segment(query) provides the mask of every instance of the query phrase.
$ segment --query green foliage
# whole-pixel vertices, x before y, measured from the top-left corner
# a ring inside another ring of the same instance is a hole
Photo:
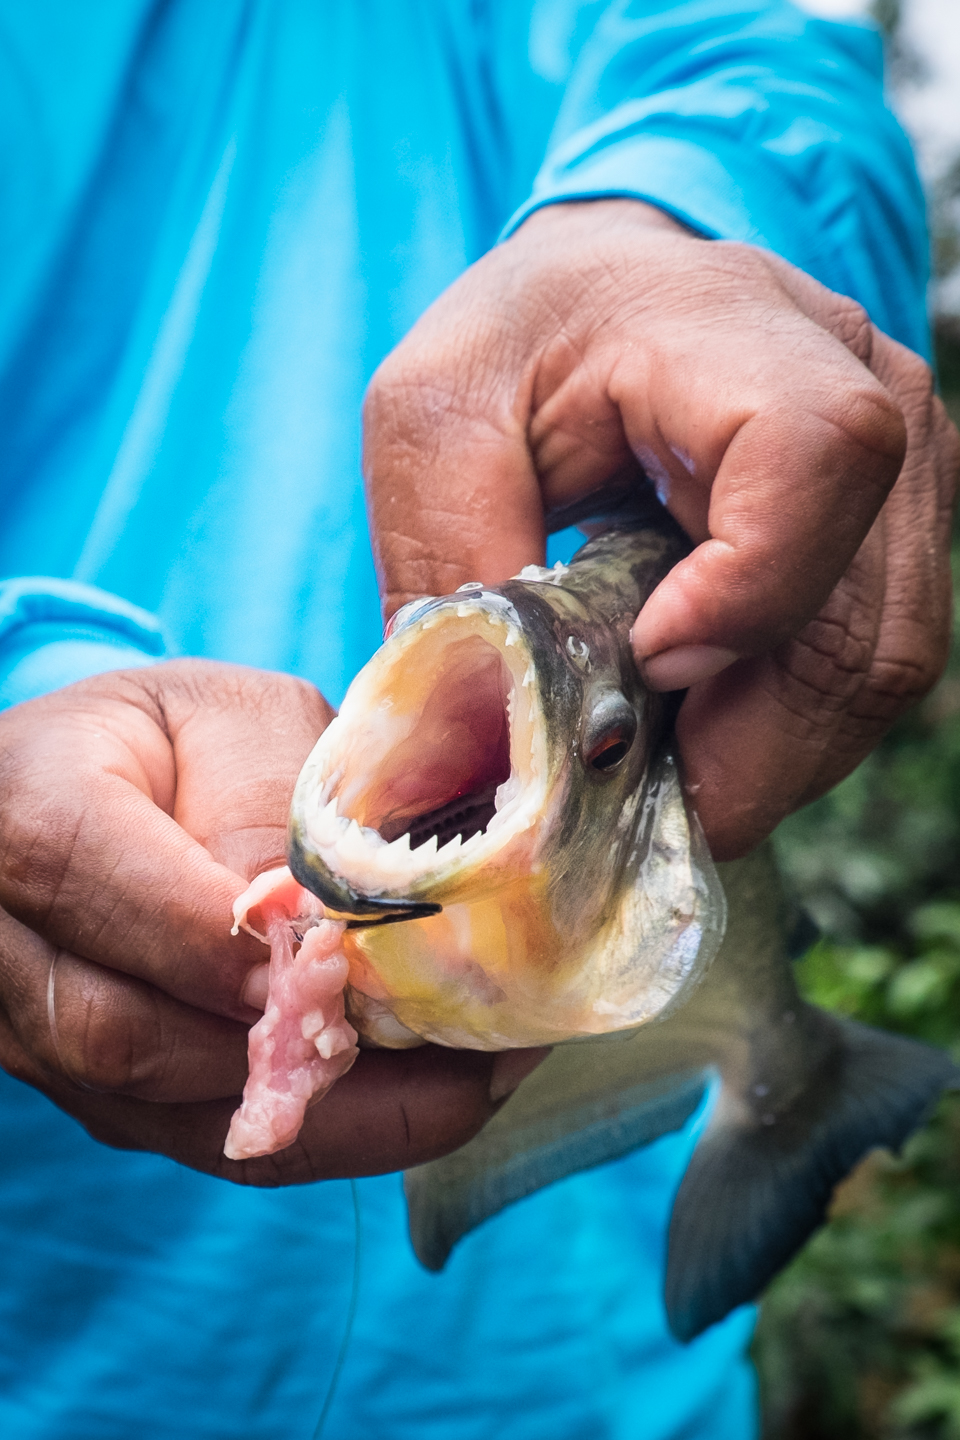
[[[763,1399],[765,1434],[772,1440],[960,1440],[960,1096],[946,1096],[928,1127],[909,1141],[900,1158],[878,1153],[868,1158],[838,1192],[831,1221],[772,1287],[765,1298],[755,1349]],[[797,967],[802,989],[816,1004],[950,1049],[960,1061],[960,650],[956,645],[946,674],[937,689],[846,782],[781,827],[778,844],[786,872],[824,935]],[[940,375],[960,375],[960,348],[943,341]]]

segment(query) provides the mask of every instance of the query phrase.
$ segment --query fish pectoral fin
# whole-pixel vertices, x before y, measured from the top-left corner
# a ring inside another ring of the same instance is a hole
[[[482,1131],[458,1151],[405,1172],[404,1181],[411,1239],[416,1256],[426,1268],[437,1271],[444,1266],[454,1245],[467,1233],[509,1205],[572,1174],[618,1158],[668,1132],[681,1128],[701,1101],[707,1082],[702,1070],[654,1080],[639,1078],[632,1060],[633,1046],[617,1037],[596,1044],[558,1046],[519,1087]]]
[[[897,1150],[923,1120],[944,1088],[960,1088],[960,1071],[946,1054],[920,1043],[853,1022],[824,1016],[839,1032],[839,1044],[826,1085],[812,1086],[781,1116],[760,1115],[738,1123],[721,1103],[693,1157],[677,1194],[669,1234],[665,1300],[670,1328],[679,1340],[689,1341],[740,1305],[753,1300],[823,1222],[834,1188],[867,1152],[879,1147]]]

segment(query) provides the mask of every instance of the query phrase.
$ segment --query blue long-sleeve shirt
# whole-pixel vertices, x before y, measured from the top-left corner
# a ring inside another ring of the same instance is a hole
[[[814,21],[786,3],[685,0],[115,0],[92,9],[58,0],[0,0],[0,113],[5,141],[0,226],[0,577],[0,702],[11,704],[84,675],[181,651],[287,670],[309,677],[334,701],[380,639],[379,615],[359,480],[359,402],[370,373],[437,293],[535,207],[561,199],[632,195],[663,207],[703,234],[766,245],[865,306],[880,328],[925,352],[926,239],[921,195],[907,143],[883,103],[879,38],[868,27]],[[106,1151],[35,1093],[7,1080],[0,1090],[0,1235],[7,1260],[0,1298],[0,1431],[27,1440],[310,1435],[339,1347],[352,1273],[353,1207],[341,1183],[272,1193],[241,1191],[152,1157]],[[750,1379],[739,1357],[751,1320],[744,1311],[685,1350],[667,1337],[659,1296],[666,1214],[696,1132],[691,1126],[641,1153],[533,1196],[467,1239],[441,1278],[419,1272],[406,1244],[397,1178],[360,1183],[364,1254],[357,1321],[326,1433],[356,1440],[619,1437],[739,1439],[752,1433]]]

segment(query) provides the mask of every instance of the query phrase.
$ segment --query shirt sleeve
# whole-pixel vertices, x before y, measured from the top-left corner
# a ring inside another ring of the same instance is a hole
[[[31,577],[0,582],[0,710],[96,674],[155,663],[169,655],[167,642],[158,621],[147,612],[95,587],[63,580]]]
[[[570,51],[569,75],[545,160],[529,197],[510,219],[505,236],[538,207],[562,201],[606,197],[635,197],[659,206],[705,236],[743,241],[769,248],[831,288],[859,300],[880,329],[929,358],[930,342],[926,310],[928,247],[924,200],[909,143],[884,101],[882,39],[870,24],[829,22],[806,15],[790,4],[726,0],[618,0],[571,46],[577,27],[562,34],[564,5],[534,7],[531,43],[537,54]]]

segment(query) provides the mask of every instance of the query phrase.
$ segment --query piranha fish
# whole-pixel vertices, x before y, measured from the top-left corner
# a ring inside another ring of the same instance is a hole
[[[940,1051],[828,1015],[799,998],[787,952],[787,915],[770,849],[716,868],[688,807],[670,746],[672,701],[644,688],[629,648],[629,626],[655,586],[690,546],[654,498],[642,496],[563,567],[530,567],[498,588],[468,584],[451,596],[415,602],[397,613],[384,645],[359,675],[303,768],[291,806],[287,870],[259,878],[234,909],[239,924],[259,905],[272,944],[271,995],[263,1021],[251,1033],[251,1076],[226,1149],[238,1158],[291,1143],[310,1095],[322,1093],[352,1063],[358,1042],[396,1048],[431,1042],[487,1051],[541,1045],[555,1047],[475,1138],[455,1153],[407,1172],[405,1182],[413,1247],[427,1268],[440,1269],[459,1238],[510,1203],[575,1171],[618,1157],[686,1123],[718,1077],[718,1098],[677,1195],[670,1230],[664,1301],[673,1333],[686,1340],[757,1294],[822,1221],[834,1186],[868,1150],[900,1145],[959,1072]]]
[[[714,955],[723,936],[724,898],[698,827],[687,812],[675,762],[663,746],[668,705],[642,685],[630,652],[629,625],[650,592],[689,546],[677,526],[665,525],[595,538],[569,567],[531,568],[495,590],[469,584],[452,596],[409,605],[395,617],[387,642],[358,676],[303,769],[292,801],[288,853],[292,875],[323,902],[327,915],[349,922],[343,945],[350,965],[349,1018],[363,1037],[387,1046],[430,1040],[444,1045],[491,1050],[538,1045],[645,1024],[682,1000]]]

